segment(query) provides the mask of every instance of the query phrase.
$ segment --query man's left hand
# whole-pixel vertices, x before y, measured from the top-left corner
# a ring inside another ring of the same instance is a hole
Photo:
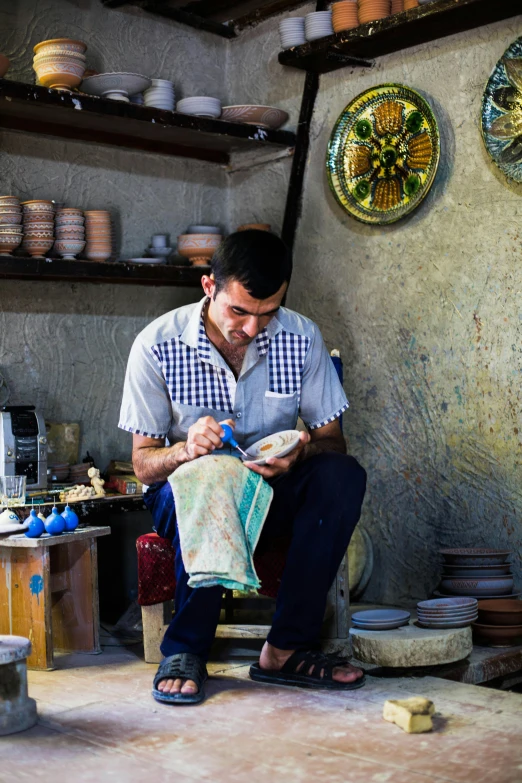
[[[299,441],[295,448],[287,456],[280,458],[268,458],[265,465],[262,466],[246,461],[243,464],[266,479],[270,479],[282,474],[288,472],[301,457],[306,446],[310,441],[310,435],[306,432],[301,432]]]

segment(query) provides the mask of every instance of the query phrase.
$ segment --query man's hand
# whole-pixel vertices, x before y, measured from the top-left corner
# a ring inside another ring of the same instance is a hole
[[[217,448],[221,448],[223,444],[221,438],[225,435],[220,423],[209,416],[200,419],[189,428],[186,442],[183,448],[187,461],[191,461],[199,457],[211,454]],[[229,424],[233,430],[236,424],[233,420],[228,419],[223,422]]]
[[[306,432],[301,432],[299,441],[295,448],[289,454],[282,458],[268,458],[264,466],[256,465],[246,460],[243,464],[266,479],[270,479],[289,471],[302,456],[307,444],[310,442],[310,435]]]

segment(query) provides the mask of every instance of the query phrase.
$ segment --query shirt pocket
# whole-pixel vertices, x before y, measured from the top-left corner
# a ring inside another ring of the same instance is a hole
[[[265,395],[263,399],[263,430],[268,434],[272,434],[279,431],[291,429],[295,429],[297,423],[298,413],[298,391],[288,394],[269,391],[265,391]]]

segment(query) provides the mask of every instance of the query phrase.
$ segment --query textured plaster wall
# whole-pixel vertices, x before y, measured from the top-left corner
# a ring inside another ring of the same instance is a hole
[[[390,602],[428,594],[437,584],[439,572],[437,549],[444,546],[506,546],[518,553],[515,568],[517,588],[522,588],[522,493],[520,487],[522,443],[521,386],[522,361],[520,231],[522,186],[509,184],[486,155],[479,129],[481,96],[490,71],[507,46],[522,32],[522,17],[382,58],[373,70],[342,70],[322,77],[312,125],[312,140],[305,182],[303,209],[294,255],[295,268],[288,304],[319,322],[328,345],[340,347],[345,363],[345,387],[353,406],[344,421],[353,452],[369,472],[369,486],[362,524],[371,532],[376,554],[374,573],[366,597]],[[326,147],[335,120],[349,101],[366,88],[384,82],[401,82],[422,92],[436,111],[442,135],[441,167],[430,195],[414,214],[389,228],[367,227],[351,219],[337,204],[328,189],[324,166]],[[251,174],[245,185],[232,193],[233,209],[245,208],[246,192],[259,211],[263,202],[269,213],[279,180],[265,171]],[[250,60],[261,64],[261,73],[271,72],[277,51],[274,21],[245,39]],[[266,90],[272,102],[298,100],[300,78],[286,68]],[[255,99],[261,99],[262,78],[252,77]],[[244,71],[236,77],[247,94]],[[238,66],[246,52],[234,49]]]
[[[33,403],[42,408],[48,420],[82,422],[82,454],[87,448],[104,466],[111,457],[129,458],[131,436],[116,429],[126,359],[135,334],[156,316],[200,297],[198,289],[174,289],[125,286],[0,281],[0,370],[11,388],[11,404]],[[125,257],[143,254],[153,232],[169,232],[174,239],[191,222],[215,222],[227,226],[227,175],[221,167],[193,161],[10,132],[0,132],[0,193],[13,193],[24,198],[52,198],[70,206],[110,209],[115,218],[118,251]],[[8,78],[32,83],[32,48],[38,41],[64,35],[88,42],[88,65],[99,70],[127,70],[147,73],[174,80],[178,96],[205,93],[225,99],[226,48],[222,40],[133,10],[108,11],[96,0],[22,0],[0,5],[1,50],[12,60]]]

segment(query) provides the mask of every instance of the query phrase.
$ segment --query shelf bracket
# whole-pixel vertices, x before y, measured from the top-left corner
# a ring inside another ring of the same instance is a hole
[[[334,61],[342,65],[366,68],[373,68],[375,64],[375,60],[367,60],[348,55],[338,51],[333,46],[326,51],[326,59],[329,61]]]

